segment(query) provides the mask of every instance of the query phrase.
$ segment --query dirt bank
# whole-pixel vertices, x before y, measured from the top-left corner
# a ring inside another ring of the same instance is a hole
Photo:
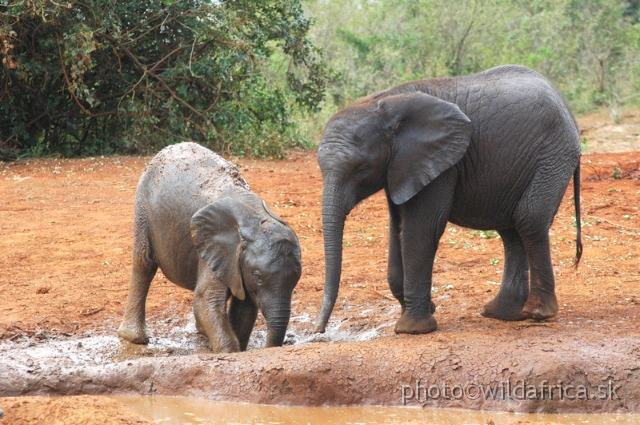
[[[320,217],[321,179],[314,152],[292,152],[286,161],[235,160],[249,183],[297,232],[303,249],[303,275],[294,295],[293,317],[285,348],[260,350],[265,327],[260,318],[250,352],[231,355],[212,355],[193,326],[191,310],[192,294],[171,284],[159,273],[152,284],[147,306],[151,343],[148,347],[131,347],[115,337],[128,290],[132,236],[133,198],[137,181],[148,158],[111,157],[107,158],[28,160],[0,165],[0,298],[0,396],[145,393],[171,394],[265,403],[302,404],[376,404],[399,405],[405,404],[524,411],[569,412],[640,412],[637,397],[640,387],[639,277],[640,210],[640,158],[637,152],[588,154],[582,157],[582,208],[584,255],[578,271],[571,268],[576,246],[571,187],[567,193],[550,234],[561,314],[551,321],[506,323],[480,317],[481,307],[496,294],[503,267],[502,243],[494,234],[449,226],[443,236],[435,269],[434,297],[439,330],[427,336],[395,336],[392,331],[400,309],[386,285],[387,214],[384,196],[379,193],[356,207],[347,220],[341,292],[326,335],[314,335],[311,330],[321,302],[324,271]],[[613,146],[633,148],[640,132],[637,115],[629,114],[620,126],[600,116],[580,120],[588,146],[606,151]],[[512,397],[476,397],[477,391],[494,385]],[[528,397],[514,387],[520,384],[533,386]],[[415,394],[416,379],[425,390],[418,388],[420,402]],[[423,400],[430,387],[432,398]]]
[[[0,376],[5,385],[5,395],[40,394],[70,395],[81,394],[119,394],[168,395],[208,398],[212,400],[307,406],[376,405],[439,407],[542,413],[573,413],[596,412],[639,413],[640,364],[637,338],[613,338],[603,329],[587,340],[578,332],[562,332],[556,326],[495,327],[482,338],[470,338],[471,331],[441,332],[436,336],[389,336],[362,342],[323,344],[305,344],[270,350],[254,350],[239,354],[219,354],[203,353],[181,356],[157,356],[117,362],[100,361],[61,365],[61,361],[31,361],[28,368],[16,367],[14,372]]]
[[[115,400],[84,395],[75,397],[55,398],[56,399],[37,397],[0,398],[0,404],[4,410],[5,416],[1,423],[5,425],[32,425],[36,424],[63,425],[150,425],[155,423],[131,411]]]

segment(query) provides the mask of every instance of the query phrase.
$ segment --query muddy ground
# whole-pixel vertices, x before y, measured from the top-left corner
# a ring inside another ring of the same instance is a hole
[[[556,318],[542,322],[503,322],[480,317],[481,307],[497,293],[504,263],[501,241],[494,232],[479,232],[450,225],[441,240],[435,269],[434,292],[439,330],[424,336],[395,335],[392,330],[401,310],[386,285],[387,209],[382,192],[359,204],[350,215],[345,228],[343,276],[339,297],[326,335],[313,334],[313,325],[321,303],[324,273],[321,218],[321,178],[314,152],[292,151],[286,160],[274,162],[232,158],[252,187],[298,234],[302,247],[304,272],[294,295],[292,318],[284,348],[260,349],[266,329],[260,316],[248,352],[228,355],[211,354],[203,337],[196,333],[191,312],[192,293],[175,286],[159,273],[153,281],[147,304],[150,346],[135,346],[118,340],[115,331],[121,319],[129,285],[134,192],[148,158],[123,157],[23,160],[0,166],[0,396],[139,394],[178,395],[260,403],[310,405],[377,404],[540,412],[599,412],[640,413],[640,210],[640,112],[624,114],[621,123],[613,123],[606,112],[580,118],[586,153],[582,158],[582,211],[584,254],[579,268],[574,270],[575,232],[571,185],[550,232],[560,311]],[[100,423],[146,423],[114,402],[85,396],[71,399],[0,398],[0,408],[7,413],[0,423],[30,423],[27,418],[48,417],[64,411],[65,423],[90,423],[73,417],[106,410],[119,413]],[[480,392],[492,387],[503,392],[493,397]]]

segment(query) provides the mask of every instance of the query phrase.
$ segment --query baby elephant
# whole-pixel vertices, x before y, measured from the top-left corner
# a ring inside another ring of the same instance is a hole
[[[119,336],[134,343],[143,344],[148,342],[145,321],[145,302],[152,279],[159,267],[170,281],[186,289],[194,290],[193,306],[197,330],[206,335],[214,352],[232,352],[245,350],[260,308],[268,326],[266,347],[283,345],[290,314],[292,293],[301,275],[301,256],[299,242],[293,230],[252,191],[235,166],[211,151],[194,143],[182,143],[164,148],[149,164],[138,184],[135,201],[135,211],[132,279],[123,321],[118,330]],[[227,312],[227,299],[232,299]]]

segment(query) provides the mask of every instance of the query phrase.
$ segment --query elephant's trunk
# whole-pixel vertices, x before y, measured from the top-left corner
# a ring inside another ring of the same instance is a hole
[[[338,292],[341,274],[342,260],[342,243],[346,214],[344,206],[345,200],[329,187],[325,184],[323,196],[322,214],[325,256],[325,283],[322,307],[318,319],[316,323],[315,332],[320,333],[324,333],[328,321],[337,299]]]
[[[263,310],[267,325],[267,330],[266,347],[278,347],[283,345],[290,317],[290,300],[282,300],[274,307]]]

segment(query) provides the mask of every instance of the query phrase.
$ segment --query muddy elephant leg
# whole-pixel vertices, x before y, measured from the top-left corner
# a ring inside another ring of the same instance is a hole
[[[502,281],[499,292],[494,299],[485,305],[484,310],[481,314],[486,317],[496,318],[501,320],[514,321],[527,319],[522,313],[522,311],[529,293],[529,268],[526,251],[523,242],[521,238],[515,229],[510,229],[499,232],[503,242],[505,255],[505,267]]]
[[[229,315],[232,327],[239,341],[241,351],[245,351],[258,314],[258,306],[247,296],[244,301],[232,296],[231,304],[229,310]]]
[[[136,344],[146,344],[149,340],[146,332],[145,315],[145,304],[151,282],[157,271],[158,265],[148,251],[150,244],[141,242],[147,238],[143,228],[136,226],[134,241],[134,249],[132,269],[132,276],[123,320],[118,329],[118,335],[122,338]]]
[[[205,335],[209,341],[211,347],[214,352],[235,352],[240,351],[240,345],[237,337],[233,329],[226,310],[226,303],[228,296],[228,288],[220,281],[212,270],[205,266],[200,273],[194,293],[193,307],[197,330]]]

